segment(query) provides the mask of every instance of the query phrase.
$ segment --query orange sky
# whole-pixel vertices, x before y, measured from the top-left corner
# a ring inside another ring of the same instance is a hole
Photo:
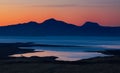
[[[120,26],[120,12],[119,5],[117,5],[117,0],[114,0],[114,2],[116,1],[116,3],[114,4],[109,4],[110,2],[106,0],[103,0],[103,2],[106,1],[106,2],[103,6],[102,2],[100,3],[94,2],[90,2],[91,4],[88,3],[88,0],[80,0],[75,0],[75,3],[71,2],[72,3],[68,3],[67,4],[68,0],[62,0],[61,1],[61,3],[56,3],[61,0],[55,0],[52,2],[53,0],[49,3],[49,1],[47,0],[40,0],[44,3],[42,3],[38,0],[19,0],[1,0],[0,3],[0,26],[8,25],[13,24],[22,23],[32,21],[42,22],[47,19],[51,18],[55,18],[59,20],[62,20],[66,22],[78,25],[81,25],[87,21],[91,21],[100,23],[101,25],[108,26]],[[111,2],[113,1],[111,0],[110,0]],[[82,1],[84,3],[81,3]],[[95,0],[90,0],[93,1]],[[72,0],[69,0],[70,1]]]

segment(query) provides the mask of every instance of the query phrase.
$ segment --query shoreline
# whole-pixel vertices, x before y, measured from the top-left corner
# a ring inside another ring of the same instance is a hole
[[[46,52],[46,51],[37,51],[36,50],[28,47],[35,47],[35,46],[40,46],[41,47],[45,46],[45,47],[51,47],[52,46],[52,47],[66,47],[69,48],[69,47],[74,47],[69,45],[47,45],[47,44],[45,44],[43,45],[43,44],[36,44],[32,42],[22,43],[21,42],[17,42],[17,43],[0,43],[0,47],[1,47],[1,49],[0,50],[1,52],[4,51],[4,54],[2,54],[8,56],[9,59],[10,57],[17,57],[17,56],[12,56],[12,55],[18,55],[18,57],[27,57],[27,56],[25,56],[24,54],[28,54],[31,53],[31,54],[37,53],[37,52]],[[49,54],[49,55],[44,55],[44,56],[41,55],[41,57],[49,57],[49,56],[59,57],[60,58],[61,57],[62,58],[61,56],[59,56],[60,55],[60,53],[64,54],[64,52],[58,52],[57,54],[56,52],[52,52],[52,53],[56,53],[56,55],[55,54],[52,54],[51,55]],[[70,53],[67,53],[67,54],[69,54],[70,56],[68,57],[68,61],[76,61],[76,60],[81,60],[79,58],[81,58],[80,56],[78,59],[77,59],[77,56],[76,59],[74,57],[73,60],[72,60],[72,58],[71,58],[71,60],[70,59],[69,57],[72,57],[73,55],[71,55],[72,53],[71,54]],[[90,53],[85,52],[85,51],[81,52],[81,54],[77,54],[77,55],[82,55],[82,53],[83,53],[83,56],[86,53],[86,55]],[[37,57],[40,57],[40,56],[37,55],[32,55],[28,57],[37,56]],[[85,47],[85,46],[75,46],[75,47],[80,47],[81,48]],[[82,59],[86,59],[89,58],[89,57],[86,56],[86,58],[84,57],[82,58],[81,61]],[[65,59],[61,59],[61,62],[63,60],[63,61],[66,61],[67,59],[66,60]],[[2,48],[7,50],[2,50]],[[51,52],[47,52],[47,53],[51,53]],[[92,54],[91,54],[91,58],[92,58]],[[25,47],[25,48],[22,48],[22,47]],[[96,54],[93,52],[93,54]],[[66,56],[64,58],[67,58]],[[10,52],[11,49],[12,51]],[[7,51],[9,51],[9,53]],[[75,54],[74,52],[73,54]],[[45,53],[42,53],[45,54]],[[92,48],[90,47],[90,48]],[[93,56],[93,57],[95,57]],[[89,46],[88,46],[89,47]],[[66,54],[66,53],[65,54]],[[11,55],[11,56],[10,55]],[[99,56],[99,55],[98,55]],[[1,57],[0,57],[1,58]],[[4,58],[4,57],[3,57]],[[7,58],[7,57],[6,57]],[[60,60],[60,59],[59,59]]]
[[[23,56],[19,57],[20,58],[14,57],[9,57],[9,55],[20,53],[38,52],[33,50],[35,49],[30,50],[32,49],[22,49],[18,47],[23,46],[27,46],[32,44],[30,43],[6,43],[8,44],[3,43],[1,44],[0,42],[0,73],[120,73],[120,50],[112,50],[98,51],[94,51],[97,52],[105,54],[112,55],[114,56],[101,57],[97,57],[86,59],[74,61],[59,61],[55,59],[59,57],[52,56],[44,57],[40,57],[34,56],[27,58]]]
[[[31,47],[36,46],[47,46],[47,47],[51,46],[58,47],[63,47],[60,45],[51,45],[43,44],[45,45],[41,44],[36,44],[32,42],[23,43],[19,42],[15,43],[0,43],[0,59],[4,58],[3,59],[5,58],[3,57],[7,58],[11,58],[10,55],[21,54],[21,58],[22,57],[25,57],[23,56],[22,55],[22,54],[29,53],[44,52],[46,51],[35,51],[37,50],[30,48],[31,49],[27,48],[24,49],[20,47],[29,47],[33,46]],[[87,52],[95,52],[110,56],[120,56],[120,50],[118,49],[111,49],[109,50],[94,51],[84,51]],[[62,45],[65,47],[74,47],[72,46],[68,46]],[[84,47],[82,46],[74,46],[77,47]],[[46,57],[50,57],[48,56],[43,56]],[[57,57],[57,58],[59,57],[55,56],[53,57]],[[37,56],[35,57],[40,57],[38,56]],[[105,57],[104,55],[103,57]],[[93,56],[92,58],[94,58]],[[90,59],[89,57],[88,59]]]

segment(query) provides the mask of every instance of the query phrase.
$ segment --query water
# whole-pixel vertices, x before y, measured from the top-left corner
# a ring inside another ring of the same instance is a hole
[[[93,51],[109,49],[120,49],[120,37],[112,37],[104,36],[106,37],[94,36],[38,36],[40,37],[32,36],[29,37],[25,36],[19,36],[21,37],[16,36],[12,37],[14,36],[4,36],[6,37],[1,36],[0,38],[0,42],[3,43],[3,42],[6,43],[23,42],[33,42],[39,44],[37,43],[41,44],[58,45],[64,45],[77,46],[79,47],[26,47],[29,48],[33,48],[37,50],[44,51],[46,52],[29,53],[25,54],[22,55],[29,57],[32,56],[41,56],[39,57],[48,56],[57,56],[59,57],[58,60],[76,60],[85,59],[98,56],[106,56],[100,53],[94,52],[85,52],[88,51]],[[21,56],[19,55],[13,55],[16,56]],[[23,48],[25,48],[24,46]]]

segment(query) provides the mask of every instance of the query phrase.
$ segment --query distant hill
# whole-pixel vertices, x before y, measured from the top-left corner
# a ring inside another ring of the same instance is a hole
[[[84,35],[91,36],[120,36],[120,27],[111,27],[101,26],[97,23],[91,22],[87,22],[84,24],[82,25],[84,26],[76,26],[73,24],[69,24],[65,22],[61,21],[51,18],[52,19],[49,19],[43,22],[44,23],[31,22],[20,24],[5,26],[1,26],[0,29],[0,35],[3,36],[52,36],[63,35],[67,36],[65,35],[79,36],[77,35],[84,36]]]

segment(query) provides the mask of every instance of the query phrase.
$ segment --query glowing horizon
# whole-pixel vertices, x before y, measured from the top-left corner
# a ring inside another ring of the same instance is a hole
[[[35,21],[40,23],[47,19],[52,18],[56,18],[54,19],[65,21],[65,22],[77,25],[81,25],[87,21],[97,22],[102,25],[105,26],[120,26],[120,8],[119,10],[120,5],[120,1],[118,0],[73,0],[75,1],[71,0],[1,0],[0,3],[0,22],[0,26],[10,25],[15,24],[27,22],[31,21]]]

